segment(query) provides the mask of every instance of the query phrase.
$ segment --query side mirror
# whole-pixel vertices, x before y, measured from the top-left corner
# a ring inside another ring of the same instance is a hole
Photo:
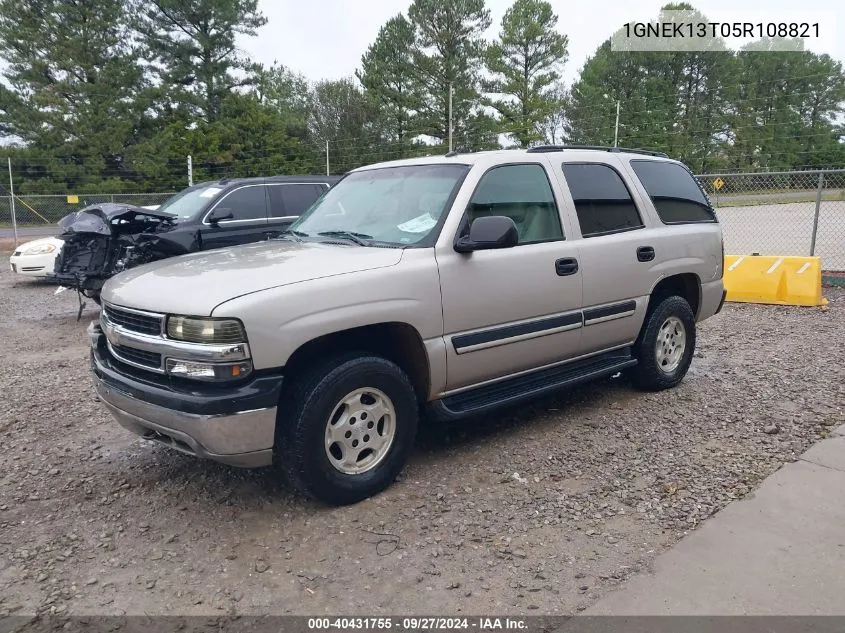
[[[214,225],[223,220],[232,219],[234,216],[231,210],[217,208],[209,214],[207,220],[210,224]]]
[[[518,245],[518,233],[516,225],[511,218],[503,216],[487,216],[478,218],[471,223],[469,237],[461,237],[455,243],[454,248],[457,253],[468,253],[478,250],[508,248]]]

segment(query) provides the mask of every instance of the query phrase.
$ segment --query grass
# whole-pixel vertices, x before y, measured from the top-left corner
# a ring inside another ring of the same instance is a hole
[[[780,204],[816,202],[816,193],[804,196],[789,198],[790,199],[773,200],[763,197],[754,199],[754,194],[725,194],[729,198],[738,195],[748,196],[748,199],[736,200],[729,200],[721,202],[718,195],[710,195],[711,202],[718,208],[752,206],[758,206],[762,204]],[[834,191],[822,192],[822,201],[845,201],[845,190],[841,191]],[[774,192],[765,192],[756,194],[762,196]]]

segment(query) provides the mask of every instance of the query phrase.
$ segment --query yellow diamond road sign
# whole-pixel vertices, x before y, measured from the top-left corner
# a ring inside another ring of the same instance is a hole
[[[719,190],[724,186],[724,181],[719,177],[717,177],[712,183],[714,189]]]

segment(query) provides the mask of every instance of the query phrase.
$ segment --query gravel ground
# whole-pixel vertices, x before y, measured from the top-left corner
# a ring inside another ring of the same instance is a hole
[[[675,390],[654,394],[637,393],[622,380],[609,380],[486,419],[446,427],[426,426],[401,480],[384,494],[351,507],[331,509],[294,497],[271,469],[247,472],[190,458],[141,441],[119,427],[96,401],[89,376],[85,328],[96,313],[92,304],[76,323],[76,297],[38,283],[17,280],[4,268],[0,274],[0,337],[6,369],[0,379],[4,405],[0,421],[0,614],[412,614],[570,614],[581,610],[650,564],[655,556],[728,503],[749,494],[761,480],[844,420],[845,289],[828,289],[829,308],[797,308],[732,305],[700,327],[699,349],[687,379]]]

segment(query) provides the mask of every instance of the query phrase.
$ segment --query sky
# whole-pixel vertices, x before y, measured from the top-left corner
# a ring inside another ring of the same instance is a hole
[[[268,24],[260,29],[257,37],[242,40],[239,45],[256,60],[268,65],[275,61],[303,74],[312,81],[350,76],[360,65],[361,56],[376,36],[381,25],[394,15],[407,10],[411,0],[313,0],[306,2],[291,0],[259,0],[260,9],[268,19]],[[549,0],[559,18],[558,29],[569,37],[569,59],[563,70],[564,81],[569,85],[577,76],[579,70],[600,44],[624,23],[634,20],[645,21],[655,18],[667,0]],[[837,23],[845,30],[845,5],[838,0],[765,0],[691,0],[691,4],[713,21],[728,22],[737,18],[757,22],[781,21],[820,22],[822,37],[807,46],[815,52],[826,53],[845,62],[845,32],[836,37]],[[513,0],[485,0],[494,22],[485,37],[489,40],[497,36],[503,15]]]

